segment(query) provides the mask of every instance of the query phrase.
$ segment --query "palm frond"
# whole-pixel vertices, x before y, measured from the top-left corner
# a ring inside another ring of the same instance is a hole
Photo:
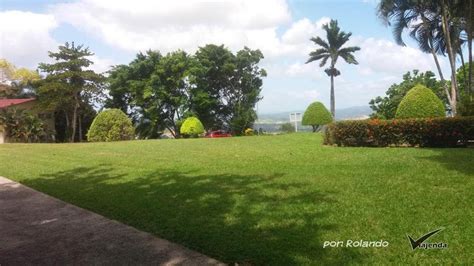
[[[355,58],[353,54],[349,53],[340,53],[340,57],[341,57],[349,64],[353,64],[357,65],[358,63],[358,62]]]
[[[319,65],[321,67],[323,67],[327,62],[327,60],[331,57],[328,55],[324,57],[323,57]]]
[[[311,42],[312,41],[316,44],[326,49],[329,49],[329,44],[318,36],[319,37],[315,37],[311,38]]]

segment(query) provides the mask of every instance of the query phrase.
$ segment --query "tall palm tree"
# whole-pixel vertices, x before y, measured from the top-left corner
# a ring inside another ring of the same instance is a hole
[[[340,30],[337,20],[332,20],[327,24],[323,25],[323,29],[326,31],[327,41],[324,40],[319,37],[314,37],[309,39],[321,48],[319,48],[309,54],[309,58],[306,63],[309,63],[314,61],[321,60],[319,66],[321,67],[325,66],[328,61],[330,62],[329,68],[325,68],[325,73],[329,76],[331,81],[330,102],[330,110],[334,119],[335,115],[335,106],[334,83],[334,77],[340,75],[340,71],[334,67],[339,57],[341,57],[349,64],[358,64],[353,54],[353,53],[361,49],[355,46],[351,47],[342,47],[349,39],[353,33],[347,33]]]
[[[377,8],[378,14],[387,25],[392,26],[395,40],[399,45],[405,45],[402,39],[402,34],[405,29],[410,30],[410,36],[414,38],[422,51],[432,54],[448,100],[450,105],[452,114],[456,114],[457,99],[458,89],[456,77],[456,56],[461,47],[462,43],[457,41],[459,38],[459,24],[456,17],[454,16],[455,2],[446,0],[439,1],[431,0],[418,1],[408,0],[381,0]],[[447,54],[449,60],[451,72],[451,82],[449,85],[445,80],[436,54]],[[450,84],[451,90],[448,89]]]

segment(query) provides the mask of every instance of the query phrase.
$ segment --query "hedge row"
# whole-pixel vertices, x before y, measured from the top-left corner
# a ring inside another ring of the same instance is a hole
[[[374,147],[395,146],[445,147],[452,147],[466,145],[468,140],[474,140],[474,116],[469,117],[441,118],[408,119],[378,120],[341,121],[329,124],[325,132],[324,140],[324,144],[330,145],[347,146],[370,146]]]

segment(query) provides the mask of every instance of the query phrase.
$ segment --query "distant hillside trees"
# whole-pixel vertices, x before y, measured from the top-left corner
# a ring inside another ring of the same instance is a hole
[[[201,47],[193,56],[182,51],[176,51],[163,55],[156,51],[149,51],[144,54],[140,53],[129,65],[117,65],[110,71],[107,84],[110,96],[106,103],[107,108],[119,108],[129,115],[137,126],[137,134],[142,138],[158,138],[165,129],[169,131],[178,138],[181,124],[187,117],[194,116],[198,117],[206,129],[227,129],[237,134],[241,134],[245,128],[252,127],[256,118],[255,105],[261,99],[260,94],[263,82],[262,78],[266,76],[266,71],[257,65],[263,57],[262,53],[258,50],[252,50],[246,47],[234,54],[222,45],[208,45]]]

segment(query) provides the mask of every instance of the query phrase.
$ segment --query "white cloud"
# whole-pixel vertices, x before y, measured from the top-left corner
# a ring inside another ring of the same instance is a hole
[[[88,68],[92,70],[93,70],[97,73],[103,73],[111,69],[111,66],[116,65],[117,65],[117,62],[114,60],[109,59],[100,57],[96,55],[94,55],[89,57],[89,61],[90,60],[95,63],[93,64]]]
[[[323,78],[326,74],[320,69],[319,65],[315,64],[306,64],[303,62],[295,62],[287,67],[285,74],[290,77],[300,78],[305,77],[309,77],[316,80]]]
[[[52,8],[52,12],[60,21],[72,24],[76,27],[94,35],[114,47],[133,52],[151,49],[157,49],[165,52],[180,48],[191,52],[199,46],[209,43],[224,44],[233,49],[239,49],[246,45],[264,50],[270,54],[279,52],[279,40],[276,33],[277,27],[291,22],[291,16],[286,0],[265,0],[209,1],[201,0],[179,1],[168,0],[154,1],[139,0],[133,1],[116,1],[108,0],[102,1],[82,0],[71,3],[56,4]]]
[[[59,25],[52,15],[18,11],[6,11],[0,13],[0,58],[5,58],[19,67],[23,67],[36,68],[38,62],[44,61],[48,60],[48,51],[58,46],[56,42],[50,35],[51,31]]]
[[[437,73],[433,59],[431,55],[422,52],[416,48],[405,46],[400,46],[391,41],[383,39],[368,38],[364,39],[360,37],[355,37],[350,43],[349,45],[357,45],[362,49],[354,54],[359,62],[357,67],[360,74],[365,75],[369,75],[377,73],[381,73],[393,75],[400,75],[408,71],[415,69],[422,71],[426,71],[430,70]],[[440,58],[441,64],[445,64],[444,58]]]

